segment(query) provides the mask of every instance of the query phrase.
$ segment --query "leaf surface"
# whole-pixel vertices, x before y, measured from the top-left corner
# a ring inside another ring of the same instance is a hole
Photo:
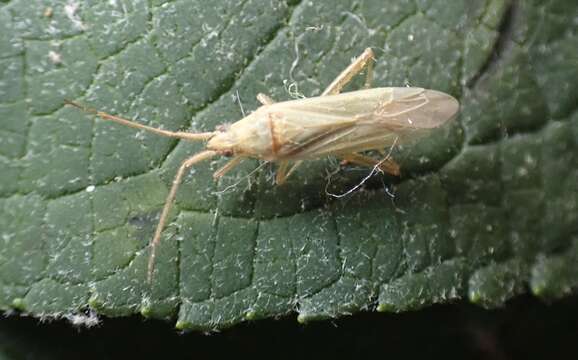
[[[259,1],[95,1],[73,2],[12,0],[0,6],[0,309],[18,309],[38,317],[100,314],[119,317],[132,314],[175,319],[178,328],[219,329],[245,320],[277,316],[295,311],[300,321],[346,315],[365,309],[400,312],[465,298],[488,307],[498,306],[528,288],[539,297],[556,298],[568,293],[578,283],[578,90],[575,18],[578,6],[570,0],[516,2],[504,0],[441,2],[413,1],[278,1],[265,6]],[[254,96],[261,91],[277,100],[316,95],[368,45],[377,53],[375,86],[417,86],[445,91],[459,98],[462,108],[459,119],[418,143],[401,147],[393,154],[402,166],[402,178],[375,175],[362,189],[337,200],[328,193],[345,193],[365,178],[369,170],[347,167],[336,173],[337,162],[330,159],[307,163],[280,188],[272,184],[272,168],[248,161],[215,184],[211,175],[226,159],[195,166],[180,189],[169,227],[165,230],[153,285],[145,283],[149,243],[175,171],[183,159],[200,150],[203,145],[167,139],[110,124],[63,105],[64,99],[73,99],[99,109],[161,128],[208,132],[218,125],[233,122],[258,106]]]

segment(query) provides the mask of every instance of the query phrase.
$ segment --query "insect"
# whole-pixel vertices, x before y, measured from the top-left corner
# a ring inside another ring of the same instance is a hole
[[[369,150],[381,150],[398,142],[420,136],[454,118],[459,109],[458,100],[440,91],[409,87],[370,88],[372,80],[374,55],[369,47],[342,72],[323,92],[321,96],[275,103],[268,95],[258,94],[257,99],[263,105],[247,116],[229,126],[218,126],[215,131],[201,133],[175,132],[151,127],[123,118],[89,108],[71,101],[66,103],[94,114],[104,120],[109,120],[123,125],[169,137],[193,141],[207,141],[206,149],[184,160],[177,171],[159,219],[150,247],[147,275],[148,282],[152,281],[157,248],[177,191],[185,173],[194,165],[217,156],[231,157],[231,160],[213,174],[214,179],[220,178],[248,157],[277,163],[276,183],[281,185],[303,161],[331,155],[348,162],[364,166],[375,167],[394,175],[399,175],[400,171],[398,164],[387,156],[380,161],[360,153]],[[364,89],[340,94],[344,86],[363,70],[367,69]]]

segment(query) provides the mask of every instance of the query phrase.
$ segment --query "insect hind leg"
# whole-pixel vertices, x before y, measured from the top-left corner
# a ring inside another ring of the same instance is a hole
[[[349,83],[353,78],[365,68],[367,67],[366,82],[365,80],[364,88],[370,88],[373,78],[373,70],[374,54],[372,48],[366,48],[364,52],[351,63],[346,69],[342,71],[328,87],[324,91],[321,96],[332,95],[339,94],[345,85]]]
[[[400,174],[400,166],[392,159],[386,156],[383,160],[377,160],[367,156],[360,154],[356,153],[352,153],[341,156],[342,159],[346,162],[368,167],[373,167],[377,166],[379,169],[392,175],[399,176]]]

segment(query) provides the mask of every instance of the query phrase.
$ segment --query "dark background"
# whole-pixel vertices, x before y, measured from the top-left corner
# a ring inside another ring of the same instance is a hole
[[[326,358],[377,358],[402,359],[424,357],[470,359],[578,359],[578,296],[547,304],[530,296],[523,296],[509,302],[505,308],[489,311],[467,303],[434,306],[417,312],[398,314],[388,314],[365,312],[350,317],[301,325],[296,322],[295,314],[281,319],[249,322],[218,333],[207,334],[195,333],[178,333],[169,322],[145,320],[139,317],[116,319],[104,318],[99,326],[90,329],[75,327],[64,321],[41,323],[36,319],[11,316],[0,321],[0,359],[69,359],[138,358],[175,359],[190,358],[209,359],[221,357],[234,358],[250,355],[262,354],[271,358],[300,358],[318,356]]]

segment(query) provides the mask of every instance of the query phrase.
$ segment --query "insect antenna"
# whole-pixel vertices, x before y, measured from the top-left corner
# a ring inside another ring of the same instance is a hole
[[[104,120],[112,121],[128,127],[143,130],[167,137],[185,139],[195,141],[205,141],[214,136],[216,132],[193,133],[178,131],[175,132],[156,128],[144,125],[128,119],[123,118],[100,111],[69,100],[64,100],[65,104],[75,107],[87,113],[94,114]]]

